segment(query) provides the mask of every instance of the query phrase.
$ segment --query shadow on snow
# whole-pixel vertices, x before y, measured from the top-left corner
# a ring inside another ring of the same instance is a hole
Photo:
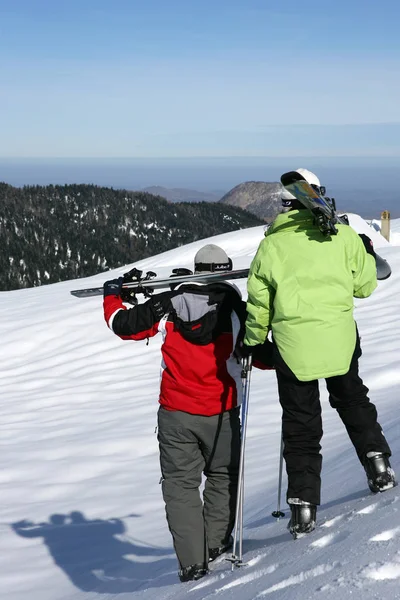
[[[61,568],[75,586],[81,590],[99,593],[120,593],[131,592],[142,589],[159,587],[177,582],[177,572],[178,568],[176,558],[171,557],[172,549],[138,545],[129,540],[128,536],[123,540],[117,538],[125,533],[125,526],[121,519],[103,520],[99,519],[89,520],[78,510],[67,514],[52,514],[48,522],[35,524],[26,520],[12,524],[12,529],[20,536],[26,538],[38,538],[42,537],[56,565]],[[150,560],[139,560],[148,556]]]

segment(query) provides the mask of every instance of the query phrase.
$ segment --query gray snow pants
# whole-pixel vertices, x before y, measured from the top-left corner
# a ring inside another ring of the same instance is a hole
[[[208,549],[222,546],[227,542],[234,526],[240,452],[240,427],[239,408],[213,416],[194,415],[179,411],[169,411],[160,407],[158,414],[158,436],[162,477],[162,490],[165,503],[168,525],[173,538],[174,546],[181,568],[200,563],[208,564]],[[202,501],[199,489],[203,472],[206,477]]]

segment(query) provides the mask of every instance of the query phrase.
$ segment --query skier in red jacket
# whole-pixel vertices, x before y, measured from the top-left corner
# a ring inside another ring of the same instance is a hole
[[[189,283],[180,284],[170,291],[155,295],[144,303],[127,309],[121,299],[122,278],[104,283],[104,317],[111,330],[124,340],[142,340],[160,333],[163,337],[161,379],[158,418],[158,434],[162,480],[162,489],[168,523],[180,567],[179,576],[182,581],[196,580],[207,574],[209,562],[231,547],[236,505],[240,448],[240,429],[239,406],[242,394],[241,365],[234,349],[243,335],[246,312],[239,290],[230,283],[221,282],[209,284]],[[195,256],[195,273],[207,273],[232,269],[232,261],[220,247],[210,244],[200,249]],[[206,477],[202,501],[199,490],[203,473]]]

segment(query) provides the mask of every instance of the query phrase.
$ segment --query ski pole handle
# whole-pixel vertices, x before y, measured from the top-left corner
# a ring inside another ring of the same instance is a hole
[[[251,372],[252,368],[252,354],[250,353],[242,359],[242,371],[241,375],[242,379],[246,379],[249,372]]]

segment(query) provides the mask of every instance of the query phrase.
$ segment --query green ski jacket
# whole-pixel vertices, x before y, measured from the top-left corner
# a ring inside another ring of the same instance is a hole
[[[270,329],[282,357],[299,380],[306,381],[345,374],[349,369],[356,342],[356,326],[353,315],[354,304],[353,297],[362,298],[368,297],[377,286],[375,261],[373,256],[367,253],[359,236],[350,226],[337,224],[338,234],[327,238],[320,232],[309,212],[305,210],[293,210],[278,215],[267,231],[251,264],[248,281],[248,293],[245,344],[252,346],[263,342]]]

